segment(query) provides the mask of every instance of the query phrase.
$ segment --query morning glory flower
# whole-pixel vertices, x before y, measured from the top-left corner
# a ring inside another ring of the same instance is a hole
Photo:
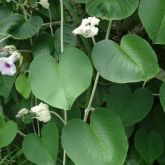
[[[49,121],[51,119],[51,115],[47,104],[41,103],[40,104],[35,106],[31,108],[31,113],[34,113],[36,115],[33,117],[40,121],[44,122],[44,123]]]
[[[1,57],[3,58],[0,58],[0,71],[2,75],[6,75],[13,76],[16,72],[16,67],[12,60],[8,57],[9,58],[5,57]]]
[[[4,75],[13,76],[16,72],[16,67],[14,63],[15,63],[18,59],[21,66],[23,59],[23,58],[20,53],[21,52],[17,51],[16,47],[13,45],[7,45],[3,48],[4,52],[8,53],[6,54],[11,56],[7,57],[1,57],[0,60],[0,71],[2,75]]]
[[[73,34],[78,35],[78,34],[82,35],[86,38],[94,37],[94,36],[98,34],[99,29],[98,29],[97,25],[99,25],[100,20],[98,18],[94,17],[89,17],[84,19],[83,18],[81,25],[72,32]]]

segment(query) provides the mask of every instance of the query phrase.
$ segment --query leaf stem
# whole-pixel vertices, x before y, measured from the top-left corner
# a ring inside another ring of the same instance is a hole
[[[105,39],[108,39],[110,34],[112,21],[109,21],[108,28],[107,30]]]
[[[64,26],[63,28],[64,24],[64,13],[63,4],[63,0],[60,0],[60,4],[61,14],[61,30],[60,34],[61,38],[61,54],[64,50],[64,43],[63,38],[64,40],[63,36],[63,32],[64,28],[63,30]]]
[[[98,72],[97,72],[94,84],[91,95],[89,101],[87,108],[85,109],[84,120],[86,123],[90,110],[91,112],[91,106],[93,101],[97,86],[99,78],[99,76],[100,76]]]
[[[60,4],[61,16],[61,28],[60,32],[61,44],[61,54],[64,50],[64,38],[63,34],[64,28],[64,11],[63,4],[63,0],[60,0]],[[63,154],[63,165],[67,164],[66,163],[66,153],[64,149]],[[64,119],[65,125],[67,122],[67,112],[68,111],[64,110]]]
[[[101,75],[97,72],[93,87],[92,91],[88,104],[87,108],[85,110],[84,117],[83,121],[84,119],[84,122],[86,122],[88,118],[89,113],[92,109],[92,104],[96,90],[98,82],[100,76]],[[111,28],[111,25],[112,21],[109,21],[109,23],[106,34],[105,39],[108,39],[109,37],[110,32]],[[93,44],[95,45],[96,43],[94,37],[92,37]]]
[[[25,137],[26,136],[23,132],[19,131],[17,131],[19,135],[22,135],[20,136]]]
[[[50,20],[49,25],[51,33],[52,37],[54,33],[53,34],[52,21],[52,17],[51,13],[50,8],[48,9]]]

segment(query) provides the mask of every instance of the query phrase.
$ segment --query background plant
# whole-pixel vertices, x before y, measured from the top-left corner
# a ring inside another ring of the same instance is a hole
[[[164,131],[165,117],[164,113],[165,101],[164,67],[165,37],[164,29],[165,25],[165,0],[103,0],[61,0],[57,1],[51,0],[31,0],[1,0],[0,5],[0,97],[0,164],[16,164],[25,165],[36,164],[41,165],[68,164],[89,165],[93,164],[100,165],[109,164],[114,165],[143,164],[165,164],[164,148],[165,135]],[[94,25],[88,21],[96,16]],[[7,71],[3,69],[12,69]],[[81,22],[85,19],[85,23]]]

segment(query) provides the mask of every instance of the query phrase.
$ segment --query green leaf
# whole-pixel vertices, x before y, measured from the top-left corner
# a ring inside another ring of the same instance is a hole
[[[86,2],[86,0],[75,0],[75,3],[80,3],[85,4]]]
[[[32,47],[32,52],[34,57],[35,57],[39,55],[44,55],[51,54],[53,51],[53,41],[49,34],[47,33],[41,33],[34,42],[34,43]]]
[[[54,58],[48,55],[47,56],[45,55],[37,56],[31,64],[29,73],[29,77],[31,84],[32,90],[35,96],[40,99],[53,106],[62,109],[69,110],[75,100],[83,91],[87,89],[90,84],[92,76],[92,66],[88,58],[83,52],[78,49],[74,48],[67,48],[61,55],[59,65]]]
[[[135,11],[138,6],[139,2],[139,0],[86,0],[86,8],[87,12],[89,15],[98,17],[109,20],[120,20],[125,18],[129,16]]]
[[[163,82],[160,88],[160,93],[159,91],[160,97],[160,102],[163,108],[164,113],[165,111],[165,82]]]
[[[8,8],[4,6],[0,6],[0,20],[4,19],[5,18],[11,14],[11,12]]]
[[[124,165],[149,165],[145,163],[145,162],[140,156],[137,152],[135,148],[131,146],[130,147],[129,152],[128,152],[126,161],[125,161]]]
[[[62,144],[68,156],[73,160],[75,164],[80,165],[120,165],[124,163],[127,153],[128,146],[126,137],[125,132],[120,119],[115,113],[104,108],[98,108],[92,113],[92,117],[91,121],[89,125],[82,121],[77,119],[73,120],[70,121],[64,128],[62,134]]]
[[[5,122],[2,116],[0,116],[0,148],[4,147],[10,144],[14,139],[17,133],[18,127],[17,129],[17,124],[15,122],[11,121],[9,121]]]
[[[138,152],[141,156],[147,163],[151,163],[158,158],[161,154],[163,150],[163,142],[162,138],[158,132],[154,131],[153,131],[149,133],[147,133],[144,129],[140,129],[136,132],[134,142],[135,143],[135,147]]]
[[[27,76],[25,75],[19,75],[16,80],[15,85],[17,90],[24,98],[28,99],[31,92],[31,86]]]
[[[6,98],[9,96],[11,90],[15,80],[16,76],[4,76],[0,75],[1,78],[0,79],[1,79],[0,84],[0,95]]]
[[[130,87],[126,85],[116,84],[110,87],[109,101],[109,105],[110,109],[114,111],[121,117],[122,121],[125,126],[129,126],[134,124],[138,122],[144,118],[150,111],[152,107],[153,103],[153,96],[151,92],[147,89],[143,88],[138,89],[133,93],[131,93]]]
[[[31,18],[26,21],[22,15],[18,14],[15,14],[11,15],[6,18],[1,20],[0,25],[0,33],[7,36],[8,35],[15,39],[26,39],[31,37],[35,35],[40,29],[42,27],[43,21],[40,17],[36,16],[32,16]]]
[[[165,27],[165,1],[163,0],[149,0],[151,1],[145,0],[141,0],[139,8],[139,15],[143,25],[145,28],[150,37],[155,44],[165,44],[165,35],[164,31]]]
[[[64,48],[73,47],[75,46],[77,42],[77,38],[76,36],[72,34],[73,28],[72,26],[66,25],[68,26],[64,26],[64,35],[63,33],[64,39]],[[61,41],[60,32],[60,28],[58,28],[55,33],[53,37],[55,50],[56,54],[57,54],[59,55],[61,51]]]
[[[97,43],[94,47],[94,48],[92,52],[92,57],[94,65],[102,77],[113,82],[122,83],[145,81],[146,81],[154,77],[159,71],[159,67],[156,55],[154,51],[148,43],[143,39],[138,36],[131,34],[127,34],[129,35],[125,35],[122,39],[119,47],[114,41],[110,40],[104,40]]]
[[[41,133],[42,133],[42,137],[40,137],[34,134],[29,134],[24,138],[22,146],[23,152],[27,158],[29,160],[34,163],[38,165],[55,165],[56,160],[58,151],[58,141],[59,137],[57,128],[55,124],[56,123],[51,122],[44,125],[44,126]]]

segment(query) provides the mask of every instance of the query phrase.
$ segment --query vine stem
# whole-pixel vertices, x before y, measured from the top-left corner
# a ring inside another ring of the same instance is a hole
[[[63,4],[63,0],[60,0],[60,4],[61,16],[61,28],[60,32],[61,44],[61,54],[64,50],[64,38],[63,34],[64,30],[64,11]],[[67,164],[66,163],[66,153],[64,149],[63,156],[63,165]],[[67,121],[67,112],[68,111],[64,110],[64,122],[66,125]]]
[[[0,43],[9,38],[10,38],[10,35],[9,35],[4,38],[0,40]]]
[[[48,10],[50,18],[49,26],[50,28],[51,34],[53,37],[54,32],[53,34],[52,21],[52,17],[51,13],[50,8]]]
[[[19,131],[17,131],[20,136],[25,137],[26,136],[23,132]]]
[[[57,113],[53,111],[50,111],[50,113],[51,113],[60,119],[60,120],[65,126],[65,122],[61,116]]]
[[[86,122],[88,118],[89,113],[92,109],[92,104],[94,97],[97,87],[98,82],[99,80],[100,74],[97,72],[93,87],[91,95],[86,109],[85,108],[84,119],[83,118],[84,122]],[[109,37],[110,32],[111,28],[111,23],[113,22],[109,21],[109,24],[107,30],[105,39],[108,39]],[[94,37],[92,37],[93,44],[95,45],[96,43]]]

